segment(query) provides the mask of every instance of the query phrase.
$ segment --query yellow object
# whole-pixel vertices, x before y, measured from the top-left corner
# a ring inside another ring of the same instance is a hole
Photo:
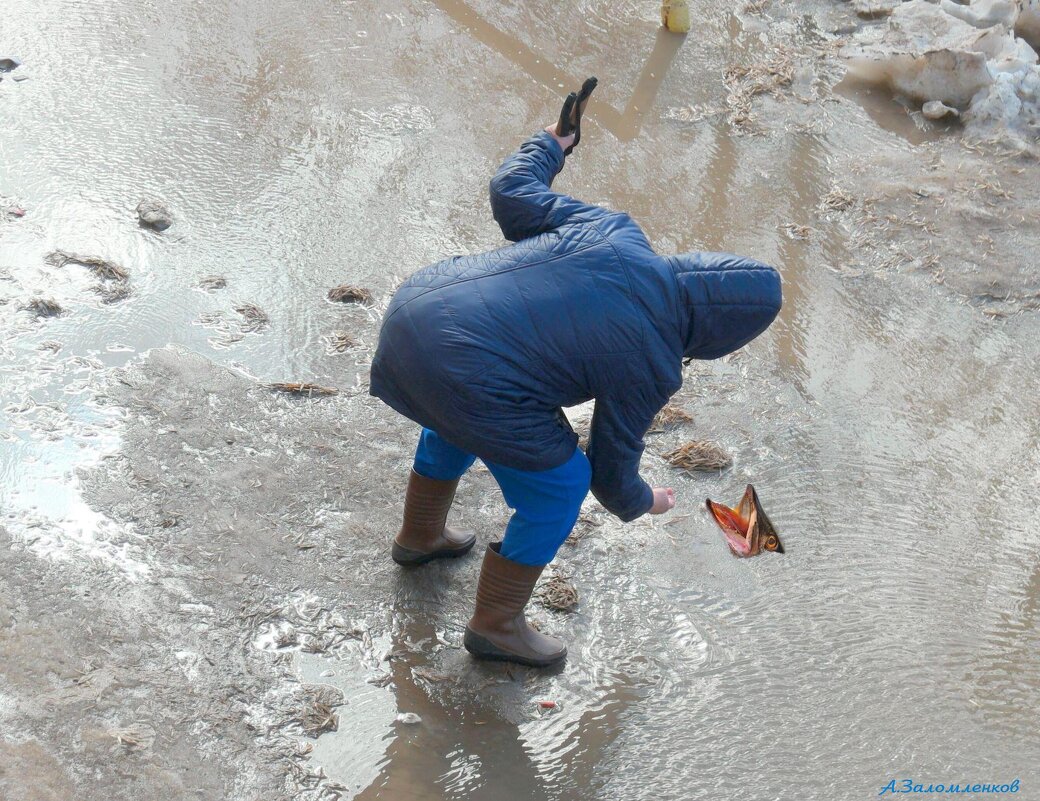
[[[690,18],[687,0],[663,0],[661,7],[662,24],[670,31],[676,33],[687,33],[690,29]]]

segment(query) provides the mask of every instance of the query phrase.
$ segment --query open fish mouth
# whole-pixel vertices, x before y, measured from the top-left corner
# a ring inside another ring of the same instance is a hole
[[[730,550],[738,557],[750,557],[765,551],[784,553],[785,549],[779,537],[764,511],[753,486],[749,484],[738,506],[734,509],[706,498],[706,506],[713,519],[722,531]]]

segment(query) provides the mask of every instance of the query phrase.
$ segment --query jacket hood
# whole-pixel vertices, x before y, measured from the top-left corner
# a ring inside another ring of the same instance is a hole
[[[684,356],[702,360],[719,358],[740,348],[765,331],[778,314],[782,304],[781,281],[777,270],[755,260],[731,254],[699,252],[665,257],[672,269],[680,290],[680,322],[684,343]]]

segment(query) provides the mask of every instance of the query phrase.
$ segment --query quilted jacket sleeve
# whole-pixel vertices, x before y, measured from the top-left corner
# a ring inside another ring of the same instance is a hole
[[[655,385],[635,385],[617,394],[596,399],[587,454],[592,467],[591,492],[605,508],[626,523],[648,512],[653,503],[652,488],[639,476],[640,459],[645,445],[643,439],[655,416],[667,401],[667,395],[659,391]]]
[[[549,185],[564,165],[564,155],[558,143],[549,133],[543,131],[525,141],[519,150],[502,164],[490,183],[490,199],[493,215],[507,240],[516,241],[555,229],[569,217],[578,213],[597,215],[606,214],[605,210],[551,190]]]

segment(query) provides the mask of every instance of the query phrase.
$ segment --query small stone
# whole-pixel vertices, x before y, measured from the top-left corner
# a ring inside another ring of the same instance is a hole
[[[21,61],[12,57],[0,57],[0,72],[6,73],[14,70],[21,65]]]
[[[152,228],[158,231],[163,231],[169,228],[173,223],[173,217],[164,204],[160,200],[146,198],[139,203],[136,209],[141,224]]]
[[[932,100],[924,103],[922,107],[922,113],[925,118],[932,120],[936,120],[944,118],[948,116],[959,117],[959,112],[956,108],[949,106],[938,100]]]
[[[396,717],[397,722],[408,725],[413,725],[421,722],[421,717],[415,713],[407,712],[405,713],[399,713]]]

